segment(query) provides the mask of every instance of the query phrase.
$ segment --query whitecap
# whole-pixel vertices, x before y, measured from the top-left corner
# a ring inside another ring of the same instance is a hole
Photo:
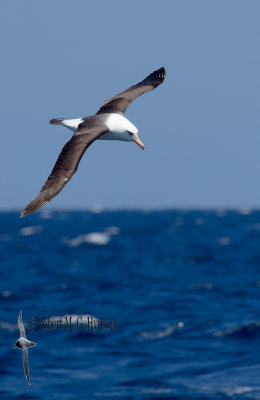
[[[13,332],[17,330],[18,328],[17,329],[17,324],[11,324],[7,322],[3,321],[0,321],[0,329],[5,330],[9,332]]]
[[[238,387],[231,388],[227,388],[223,390],[224,392],[230,396],[234,396],[232,395],[247,393],[255,390],[257,388],[253,388],[248,386],[236,386]]]
[[[40,211],[40,215],[42,219],[48,219],[52,218],[53,212],[51,210],[47,209],[44,209]]]
[[[99,214],[103,212],[103,210],[102,206],[98,204],[95,204],[91,206],[90,210],[92,213]]]
[[[255,321],[257,322],[250,322],[240,326],[236,326],[217,331],[213,332],[212,336],[217,337],[235,336],[246,335],[248,338],[249,334],[250,336],[254,336],[258,335],[260,326],[260,321]]]
[[[106,245],[110,240],[110,235],[107,233],[98,232],[95,232],[84,235],[81,235],[77,237],[72,239],[68,239],[67,237],[63,237],[61,240],[62,242],[67,244],[70,247],[77,247],[84,243],[88,243],[98,245]]]
[[[99,245],[103,245],[107,244],[110,240],[110,235],[106,233],[101,233],[96,232],[86,235],[85,238],[86,242]]]
[[[120,233],[120,229],[118,227],[114,226],[109,226],[111,227],[107,227],[105,231],[105,233],[112,235],[118,235]]]
[[[239,214],[246,215],[250,215],[251,213],[251,209],[249,207],[243,206],[245,207],[241,207],[239,211],[241,213]]]
[[[38,226],[31,226],[25,227],[20,230],[20,234],[23,236],[28,236],[37,234],[43,231],[43,227],[40,225],[36,225]]]
[[[180,329],[184,327],[184,323],[181,321],[176,325],[170,326],[164,329],[156,331],[150,332],[145,331],[141,332],[140,337],[139,335],[139,340],[153,340],[160,339],[166,337],[170,335],[174,332],[179,328],[181,328]]]
[[[84,240],[85,236],[86,235],[81,235],[75,238],[71,239],[70,239],[67,237],[63,237],[62,236],[61,241],[66,244],[70,247],[76,247],[82,244],[83,242],[84,244],[85,238]]]
[[[13,294],[10,290],[6,290],[2,292],[2,296],[5,297],[9,297],[13,295]]]
[[[218,244],[219,244],[223,246],[229,245],[231,241],[232,240],[228,237],[221,237],[217,239]]]

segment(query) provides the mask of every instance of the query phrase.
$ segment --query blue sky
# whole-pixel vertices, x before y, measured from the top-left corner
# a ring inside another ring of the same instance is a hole
[[[137,82],[162,65],[166,67],[167,79],[158,89],[141,97],[130,106],[126,115],[139,129],[139,136],[146,146],[145,152],[134,144],[100,141],[93,144],[86,153],[76,174],[64,189],[50,204],[51,208],[81,209],[97,204],[107,207],[228,207],[247,206],[260,207],[259,177],[260,173],[260,120],[259,116],[260,96],[260,2],[252,0],[206,1],[96,1],[18,1],[1,2],[0,44],[1,48],[1,90],[0,103],[2,119],[1,124],[1,191],[0,208],[23,208],[39,191],[51,171],[61,149],[72,133],[64,128],[49,125],[48,120],[55,117],[79,117],[94,114],[105,99]]]

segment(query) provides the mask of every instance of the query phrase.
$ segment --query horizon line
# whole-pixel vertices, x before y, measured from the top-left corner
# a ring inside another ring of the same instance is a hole
[[[203,206],[168,206],[104,206],[97,204],[93,204],[95,205],[84,207],[85,208],[79,207],[76,208],[72,207],[64,207],[56,208],[50,207],[39,210],[40,213],[49,212],[89,212],[124,211],[157,211],[184,210],[197,211],[203,210],[208,211],[212,210],[235,211],[240,210],[256,211],[260,211],[260,205],[258,206],[240,205],[242,206],[213,206],[209,205]],[[0,213],[7,212],[21,212],[21,208],[17,207],[4,207],[0,209]]]

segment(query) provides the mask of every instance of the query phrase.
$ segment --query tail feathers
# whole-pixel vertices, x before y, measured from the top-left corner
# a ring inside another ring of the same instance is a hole
[[[58,125],[63,125],[64,118],[57,118],[56,119],[52,119],[48,122],[51,124]]]

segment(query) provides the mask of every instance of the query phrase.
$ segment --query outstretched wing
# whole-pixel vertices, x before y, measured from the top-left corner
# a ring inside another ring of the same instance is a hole
[[[28,382],[30,386],[31,385],[29,373],[28,356],[28,351],[26,345],[23,345],[22,349],[23,357],[23,363],[24,371]]]
[[[103,126],[91,126],[84,125],[78,129],[69,141],[64,146],[48,179],[37,196],[28,204],[22,212],[20,217],[23,217],[39,209],[49,202],[54,197],[59,193],[72,177],[76,171],[79,163],[86,150],[96,139],[107,131],[107,127]]]
[[[25,330],[24,325],[22,321],[22,312],[21,310],[18,318],[18,326],[20,333],[20,337],[22,338],[26,338]]]
[[[124,114],[129,104],[138,97],[147,92],[151,91],[163,82],[166,75],[165,67],[161,67],[161,68],[155,71],[148,76],[141,82],[133,86],[122,92],[115,95],[104,102],[104,103],[97,113],[97,114],[108,113],[115,113]]]

